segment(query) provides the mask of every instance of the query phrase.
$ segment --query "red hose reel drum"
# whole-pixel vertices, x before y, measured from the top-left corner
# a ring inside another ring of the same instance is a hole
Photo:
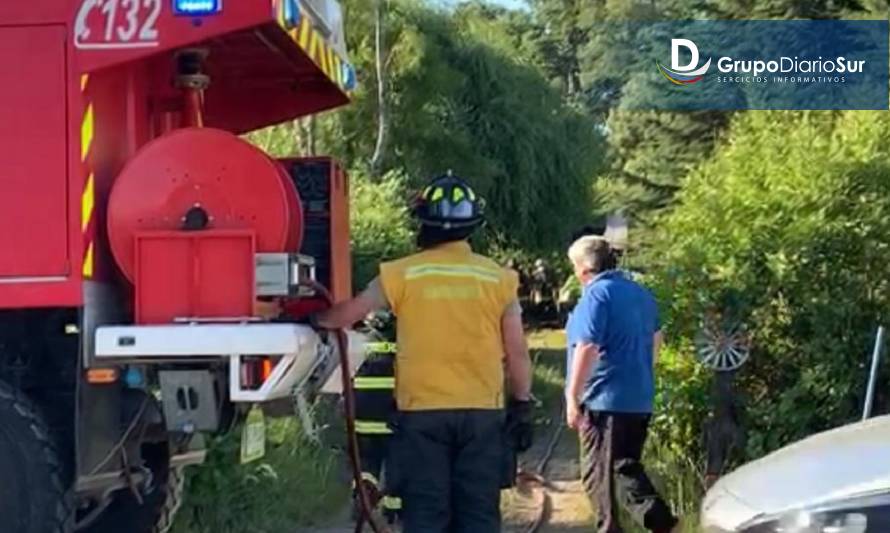
[[[108,204],[108,232],[112,253],[125,276],[133,282],[135,274],[134,242],[138,232],[182,229],[185,215],[196,207],[208,215],[207,229],[251,229],[255,232],[257,252],[296,252],[300,249],[303,233],[302,207],[295,185],[281,166],[256,147],[227,132],[208,128],[186,128],[167,134],[149,143],[129,161],[115,182]]]

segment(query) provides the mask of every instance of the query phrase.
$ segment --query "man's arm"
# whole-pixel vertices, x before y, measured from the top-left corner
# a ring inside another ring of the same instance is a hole
[[[507,312],[502,317],[502,333],[504,349],[506,354],[507,374],[513,397],[518,400],[525,401],[531,398],[532,371],[531,362],[523,326],[521,313],[513,313]]]
[[[599,349],[597,345],[590,343],[580,342],[575,347],[572,360],[572,367],[569,371],[568,382],[566,392],[566,398],[567,404],[576,406],[579,404],[585,381],[590,372],[593,365],[599,357]]]
[[[318,326],[328,329],[336,329],[348,327],[365,318],[370,312],[388,307],[387,302],[380,283],[379,278],[375,278],[361,294],[350,300],[338,303],[329,309],[317,315],[316,322]]]
[[[572,365],[568,370],[566,393],[566,411],[567,423],[573,430],[581,427],[583,416],[580,402],[586,382],[596,361],[601,357],[601,351],[604,347],[605,337],[608,325],[608,297],[607,293],[594,287],[588,294],[583,295],[578,305],[578,327],[576,343],[572,355]]]

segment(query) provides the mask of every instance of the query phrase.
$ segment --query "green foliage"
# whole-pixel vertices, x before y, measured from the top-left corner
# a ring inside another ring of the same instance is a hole
[[[414,230],[407,208],[406,178],[402,175],[393,171],[378,183],[360,173],[353,173],[351,185],[351,222],[350,227],[352,242],[353,274],[355,289],[362,289],[379,271],[378,266],[380,262],[403,256],[413,250]]]
[[[681,341],[663,349],[657,365],[656,409],[650,430],[646,453],[647,467],[668,501],[672,502],[676,512],[683,516],[692,516],[696,514],[703,491],[702,481],[705,456],[703,426],[709,411],[710,400],[709,396],[710,372],[696,361],[692,347],[686,342]]]
[[[488,202],[489,223],[485,242],[506,241],[524,248],[546,250],[555,235],[564,236],[588,217],[591,210],[591,180],[598,170],[603,149],[600,132],[586,116],[563,104],[559,94],[540,73],[524,32],[528,22],[523,16],[472,4],[449,14],[406,0],[388,1],[386,30],[389,151],[385,161],[387,168],[407,177],[409,187],[418,187],[432,177],[449,169],[467,178]],[[352,165],[366,164],[374,149],[377,125],[376,82],[370,37],[371,5],[367,2],[347,2],[350,48],[360,74],[360,89],[355,93],[353,104],[327,117],[319,128],[319,149],[348,159]],[[549,216],[558,209],[560,217]]]
[[[651,261],[660,266],[658,289],[668,308],[668,324],[673,335],[692,336],[703,313],[714,308],[746,323],[754,340],[751,360],[741,373],[741,389],[748,399],[749,454],[753,458],[795,439],[852,419],[860,406],[870,340],[877,325],[890,313],[887,267],[890,262],[890,158],[885,141],[890,131],[887,114],[863,112],[827,113],[752,112],[736,118],[729,141],[712,160],[690,176],[680,194],[678,207],[661,221]]]
[[[269,420],[267,454],[261,461],[243,465],[239,465],[240,435],[238,431],[211,439],[207,463],[189,471],[184,505],[178,516],[172,533],[278,533],[297,530],[312,523],[316,519],[337,511],[347,497],[348,486],[338,479],[339,458],[329,451],[317,447],[301,436],[300,428],[293,418]]]
[[[625,209],[628,213],[637,218],[651,210],[666,207],[679,189],[680,180],[693,168],[708,158],[727,123],[728,112],[678,112],[613,110],[609,113],[607,124],[610,132],[609,141],[612,157],[612,175],[599,184],[598,191],[603,197],[603,203],[613,209]]]

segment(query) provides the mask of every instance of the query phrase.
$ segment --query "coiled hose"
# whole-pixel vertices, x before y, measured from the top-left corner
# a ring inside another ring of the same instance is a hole
[[[340,356],[341,378],[346,422],[348,454],[352,468],[354,484],[358,495],[361,511],[361,516],[356,522],[355,532],[360,533],[367,521],[374,533],[393,533],[388,526],[378,523],[375,517],[370,502],[370,497],[362,480],[362,471],[355,425],[355,398],[353,385],[349,371],[348,344],[348,339],[345,331],[341,328],[330,331],[334,336]],[[313,290],[324,299],[329,306],[334,306],[333,297],[325,287],[314,281],[305,281],[304,285]]]

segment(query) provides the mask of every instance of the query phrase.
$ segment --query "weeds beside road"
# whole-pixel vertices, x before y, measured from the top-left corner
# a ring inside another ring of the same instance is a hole
[[[268,429],[267,457],[259,461],[245,465],[238,464],[240,440],[238,432],[212,439],[207,461],[204,465],[188,471],[185,503],[178,516],[172,533],[292,533],[327,517],[341,508],[348,497],[348,483],[343,481],[341,474],[340,457],[330,449],[313,445],[304,438],[295,419],[288,418],[270,421]]]

